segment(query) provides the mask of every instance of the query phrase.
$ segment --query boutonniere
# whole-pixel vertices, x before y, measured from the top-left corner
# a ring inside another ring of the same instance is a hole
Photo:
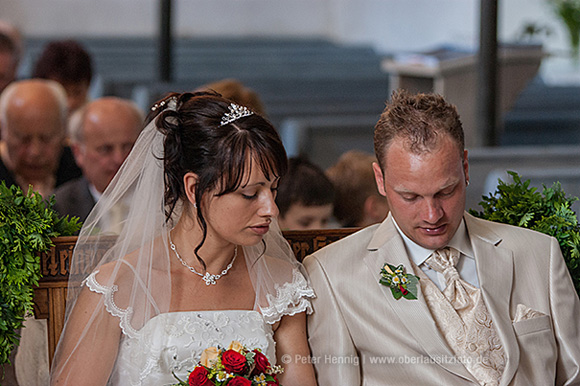
[[[381,270],[380,274],[381,276],[379,283],[391,288],[394,299],[399,300],[402,296],[406,299],[417,299],[417,285],[420,279],[419,277],[407,272],[402,264],[396,267],[387,263],[386,263]]]

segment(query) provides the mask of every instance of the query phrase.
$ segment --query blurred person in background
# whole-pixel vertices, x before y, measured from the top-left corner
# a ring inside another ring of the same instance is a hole
[[[0,150],[0,181],[5,181],[7,186],[18,184],[25,192],[31,184],[33,189],[46,197],[58,186],[69,180],[80,176],[81,172],[74,161],[71,151],[65,144],[67,112],[66,95],[61,85],[54,81],[38,79],[14,81],[0,94],[0,129],[1,133]]]
[[[21,58],[23,54],[23,46],[21,34],[17,28],[7,21],[0,20],[0,93],[12,82],[18,78],[18,70]]]
[[[335,165],[326,170],[326,174],[333,183],[336,191],[334,206],[334,217],[342,227],[362,227],[381,222],[385,219],[389,211],[388,203],[385,197],[379,194],[376,183],[372,166],[376,159],[374,155],[362,151],[352,150],[343,154]]]
[[[33,77],[38,78],[55,80],[63,86],[66,92],[68,103],[69,114],[71,114],[79,108],[88,102],[88,94],[93,74],[91,56],[81,44],[73,40],[51,41],[45,47],[37,61],[33,73]]]
[[[280,180],[276,200],[280,213],[278,219],[281,230],[306,230],[327,228],[332,216],[335,193],[332,182],[326,176],[323,170],[306,159],[301,157],[289,158],[288,173]]]
[[[197,91],[206,91],[211,90],[220,94],[224,97],[240,105],[247,106],[255,112],[263,116],[266,116],[264,106],[257,92],[246,86],[241,82],[235,79],[229,78],[224,79],[209,83],[198,88]]]
[[[77,216],[83,222],[130,152],[143,126],[144,115],[140,109],[131,101],[115,97],[103,97],[90,102],[70,116],[69,133],[71,145],[76,162],[82,170],[83,176],[68,182],[59,187],[55,192],[56,199],[55,208],[61,215]]]
[[[0,93],[12,82],[16,79],[17,70],[19,59],[19,51],[17,45],[10,36],[0,31]]]

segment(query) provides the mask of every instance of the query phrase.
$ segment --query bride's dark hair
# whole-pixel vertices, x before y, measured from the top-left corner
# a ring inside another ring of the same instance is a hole
[[[153,119],[157,119],[156,126],[165,136],[163,161],[165,177],[165,190],[166,220],[170,219],[178,202],[188,203],[183,184],[183,176],[190,171],[198,176],[195,194],[198,221],[203,231],[203,239],[195,250],[196,255],[205,240],[207,232],[207,225],[202,213],[202,197],[206,192],[217,190],[218,196],[233,192],[241,186],[251,171],[248,169],[257,164],[268,179],[283,176],[287,170],[287,156],[279,135],[271,123],[258,114],[242,117],[224,125],[220,125],[222,117],[229,112],[230,101],[213,92],[199,92],[195,93],[171,94],[154,106],[165,106],[172,97],[176,99],[176,110],[164,109]]]

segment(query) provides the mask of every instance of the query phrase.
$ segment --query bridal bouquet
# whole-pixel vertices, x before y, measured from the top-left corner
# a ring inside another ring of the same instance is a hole
[[[203,352],[199,363],[188,376],[188,382],[183,381],[178,378],[180,382],[174,386],[278,386],[279,382],[275,374],[279,374],[283,372],[282,366],[271,365],[266,356],[258,349],[251,350],[234,340],[230,345],[227,350],[219,347],[212,347],[208,348]]]

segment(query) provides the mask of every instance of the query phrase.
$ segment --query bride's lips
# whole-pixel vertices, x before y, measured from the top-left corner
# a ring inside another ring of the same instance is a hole
[[[253,225],[255,226],[250,226],[250,229],[254,232],[259,235],[264,235],[269,231],[269,227],[270,223],[262,223],[264,224]]]

